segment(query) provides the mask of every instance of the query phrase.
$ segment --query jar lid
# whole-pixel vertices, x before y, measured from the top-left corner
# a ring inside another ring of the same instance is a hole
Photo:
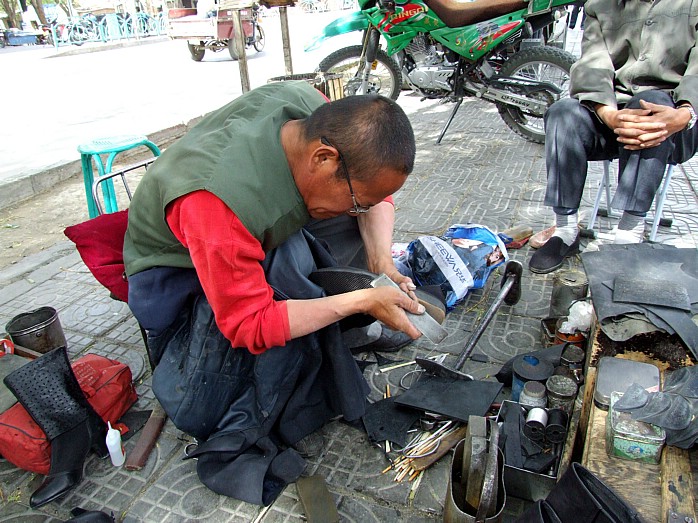
[[[538,381],[543,382],[552,375],[554,368],[552,364],[531,354],[524,354],[516,357],[512,364],[513,372],[524,381]]]
[[[578,364],[583,362],[585,355],[585,351],[581,348],[575,345],[569,344],[563,351],[561,357],[561,363],[569,365],[570,364]]]
[[[525,383],[523,390],[524,394],[532,398],[544,398],[546,390],[545,386],[541,383],[536,381],[530,381]]]
[[[572,379],[566,376],[560,375],[552,375],[546,382],[546,388],[551,394],[555,394],[567,397],[574,396],[577,392],[578,387],[576,382]]]

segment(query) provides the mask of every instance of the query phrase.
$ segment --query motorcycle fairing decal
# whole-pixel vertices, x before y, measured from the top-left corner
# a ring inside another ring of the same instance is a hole
[[[388,31],[396,25],[409,20],[419,21],[425,18],[425,15],[428,10],[428,7],[422,4],[405,4],[405,5],[397,7],[395,13],[386,13],[383,19],[379,22],[378,27],[384,31]]]
[[[520,21],[514,21],[498,26],[490,22],[483,24],[477,24],[476,27],[479,34],[478,38],[468,50],[471,54],[484,49],[490,45],[499,38],[505,35],[524,22]],[[456,41],[457,45],[461,45],[462,44]]]

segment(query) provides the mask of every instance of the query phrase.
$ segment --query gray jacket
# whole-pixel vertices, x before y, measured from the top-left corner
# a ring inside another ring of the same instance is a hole
[[[675,102],[688,101],[698,110],[698,50],[696,46],[696,28],[698,24],[698,0],[588,0],[585,5],[586,16],[582,45],[582,57],[572,66],[570,95],[583,102],[593,102],[616,107],[627,102],[630,97],[644,90],[659,89],[670,92]]]

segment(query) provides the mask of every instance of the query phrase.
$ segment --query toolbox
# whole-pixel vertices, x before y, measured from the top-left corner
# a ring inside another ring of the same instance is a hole
[[[565,450],[573,448],[576,429],[576,425],[573,426],[573,420],[578,418],[578,412],[577,417],[570,415],[568,419],[566,439],[560,445],[560,456],[555,462],[551,470],[539,473],[509,464],[505,458],[504,473],[504,482],[507,494],[524,500],[535,501],[546,498],[568,466],[569,457]],[[524,413],[529,413],[529,408],[513,401],[504,400],[497,417],[497,422],[502,422],[515,409],[523,409]],[[506,457],[507,437],[503,434],[499,437],[504,440],[503,451]]]

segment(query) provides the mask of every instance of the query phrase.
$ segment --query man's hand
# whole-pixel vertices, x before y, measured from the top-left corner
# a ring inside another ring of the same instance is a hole
[[[402,291],[408,294],[413,300],[417,299],[415,294],[416,286],[410,278],[401,274],[395,266],[391,258],[389,265],[388,265],[376,274],[385,274],[400,287]]]
[[[639,150],[653,147],[658,145],[675,133],[685,129],[691,115],[684,109],[655,104],[641,100],[641,109],[623,109],[619,110],[608,106],[600,106],[596,108],[596,113],[603,122],[617,134],[619,142],[625,144],[625,149],[632,150]]]
[[[368,292],[365,312],[384,323],[390,328],[404,332],[414,339],[419,338],[422,334],[409,320],[405,312],[406,311],[416,314],[422,314],[426,311],[423,305],[403,292],[391,287],[378,287],[374,289],[367,289],[364,291],[355,291],[361,293]]]

